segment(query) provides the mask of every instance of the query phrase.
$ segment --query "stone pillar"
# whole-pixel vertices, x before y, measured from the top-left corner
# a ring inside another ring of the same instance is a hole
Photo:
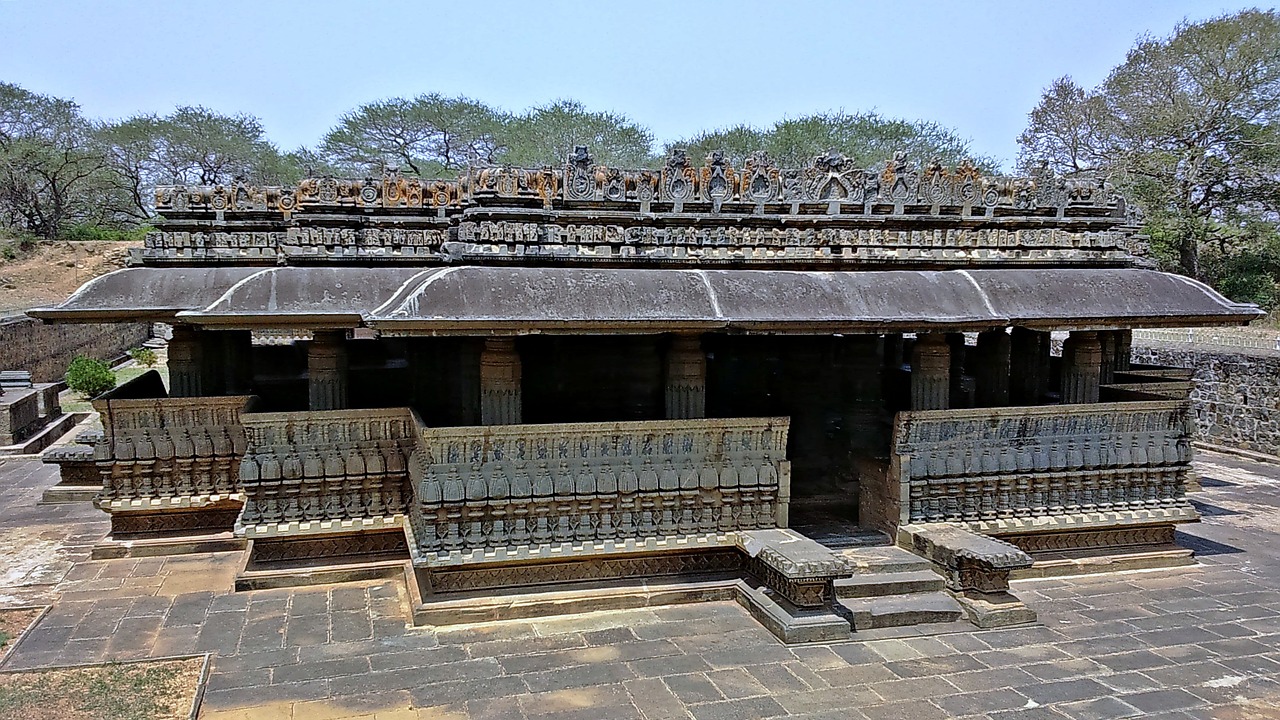
[[[251,393],[252,381],[252,340],[250,331],[224,331],[218,333],[221,337],[221,383],[226,395],[238,395]]]
[[[348,407],[347,385],[348,379],[348,362],[344,331],[324,331],[316,330],[308,347],[309,404],[310,410],[334,410]]]
[[[883,356],[886,343],[877,335],[851,335],[843,338],[841,360],[849,404],[846,409],[851,447],[874,451],[880,447],[884,428],[884,374],[887,363]]]
[[[999,407],[1008,406],[1010,402],[1011,342],[1009,334],[1003,330],[993,330],[980,333],[974,353],[973,373],[975,378],[976,406],[981,407]]]
[[[1113,331],[1116,340],[1115,349],[1115,370],[1118,372],[1126,372],[1130,370],[1132,342],[1132,329],[1125,328]]]
[[[884,342],[883,351],[885,368],[892,371],[900,370],[905,361],[904,354],[904,339],[902,333],[888,333],[884,335]]]
[[[1021,327],[1014,327],[1010,336],[1011,348],[1011,371],[1010,402],[1016,405],[1037,405],[1041,403],[1047,389],[1049,375],[1047,370],[1049,350],[1050,333],[1033,330]]]
[[[665,366],[665,415],[667,419],[691,419],[704,418],[706,414],[706,355],[702,349],[700,335],[674,335],[667,350]]]
[[[951,367],[950,348],[944,336],[940,334],[918,334],[911,356],[911,409],[918,410],[947,409],[950,405],[951,384],[950,379]]]
[[[1102,350],[1098,332],[1073,331],[1063,345],[1062,372],[1062,400],[1063,404],[1096,403],[1099,399],[1099,389],[1102,372]]]
[[[198,397],[203,395],[204,368],[201,333],[191,326],[175,324],[172,330],[172,337],[168,344],[168,364],[170,380],[170,397]]]
[[[949,408],[962,408],[968,405],[968,399],[964,387],[964,380],[967,348],[964,333],[953,332],[945,335],[950,352],[950,399]]]
[[[521,361],[515,346],[515,339],[494,337],[485,339],[480,355],[480,384],[481,392],[480,403],[481,425],[513,425],[522,423]]]

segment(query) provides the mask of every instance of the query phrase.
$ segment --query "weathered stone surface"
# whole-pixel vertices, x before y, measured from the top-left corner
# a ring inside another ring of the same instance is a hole
[[[242,416],[246,437],[246,452],[239,466],[239,483],[245,495],[245,507],[236,527],[248,537],[326,533],[347,533],[364,528],[375,530],[398,526],[412,498],[408,485],[407,461],[416,441],[417,425],[407,407],[381,410],[341,410],[280,413],[250,413]]]
[[[1149,344],[1133,347],[1132,354],[1133,362],[1191,368],[1194,373],[1195,388],[1190,395],[1195,416],[1197,438],[1209,443],[1272,455],[1278,454],[1280,446],[1280,353],[1227,349],[1212,349],[1207,347],[1181,348],[1171,345]]]
[[[783,418],[735,418],[731,419],[432,428],[421,428],[418,447],[409,466],[416,498],[410,520],[422,559],[432,565],[497,559],[497,554],[532,560],[556,547],[586,544],[574,554],[590,554],[592,543],[622,551],[645,549],[648,541],[667,541],[784,525],[790,496],[789,467],[785,455],[789,423]]]
[[[1148,518],[1152,522],[1195,518],[1185,495],[1191,436],[1189,407],[1186,402],[1164,400],[1141,403],[1104,403],[1063,406],[900,412],[896,419],[890,467],[883,478],[864,478],[862,493],[882,496],[881,516],[866,519],[889,533],[898,523],[965,522],[985,532],[1011,531],[1024,521],[1029,528],[1054,529],[1040,521],[1062,516],[1066,525],[1100,527]],[[1091,519],[1065,522],[1080,515]]]
[[[98,505],[111,513],[158,509],[164,507],[183,508],[238,495],[238,471],[239,461],[246,448],[241,416],[255,402],[252,396],[181,398],[164,397],[157,372],[151,371],[93,401],[102,418],[104,437],[95,447],[95,458],[104,482]]]

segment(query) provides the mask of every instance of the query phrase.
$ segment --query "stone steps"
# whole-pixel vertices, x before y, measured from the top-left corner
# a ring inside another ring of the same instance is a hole
[[[959,604],[945,589],[945,581],[932,567],[931,562],[905,549],[889,545],[844,549],[840,551],[852,563],[854,575],[836,580],[834,586],[837,602],[847,610],[853,622],[855,631],[955,622],[964,616]]]
[[[963,612],[958,602],[945,591],[933,591],[874,597],[852,598],[841,598],[837,601],[852,615],[855,631],[935,623],[948,623],[958,621],[962,616]]]
[[[851,561],[855,575],[860,575],[928,571],[932,572],[931,562],[903,548],[889,545],[871,547],[842,549],[840,553]]]
[[[870,573],[861,574],[848,578],[837,579],[834,583],[836,598],[860,598],[879,597],[941,591],[945,589],[945,580],[930,569],[898,572]]]

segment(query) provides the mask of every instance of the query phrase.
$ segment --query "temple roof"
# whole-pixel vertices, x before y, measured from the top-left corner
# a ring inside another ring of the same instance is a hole
[[[195,268],[128,268],[90,281],[63,304],[29,313],[48,320],[87,321],[169,320],[216,328],[374,328],[386,334],[511,334],[573,332],[627,333],[679,331],[808,332],[865,332],[926,329],[980,329],[1018,325],[1050,329],[1215,325],[1249,322],[1262,314],[1255,306],[1231,302],[1205,285],[1178,275],[1132,268],[821,271],[454,266],[445,268],[361,267],[283,267],[264,269]]]

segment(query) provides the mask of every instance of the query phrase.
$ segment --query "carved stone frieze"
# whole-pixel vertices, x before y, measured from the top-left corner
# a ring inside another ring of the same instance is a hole
[[[752,260],[1015,261],[1020,263],[1094,261],[1124,263],[1131,259],[1124,204],[1104,181],[1056,178],[1042,171],[1023,178],[987,177],[970,164],[947,168],[935,159],[921,167],[901,153],[870,167],[859,167],[835,150],[799,168],[779,168],[764,153],[753,153],[738,168],[717,151],[700,160],[674,149],[660,169],[625,169],[597,164],[587,147],[578,146],[560,168],[470,167],[455,181],[412,179],[391,168],[380,179],[307,178],[293,188],[248,186],[162,187],[156,190],[156,206],[164,218],[147,238],[142,257],[158,262],[260,262],[338,258],[438,260],[457,255],[544,255],[550,257],[661,257],[671,253]],[[960,218],[978,218],[980,227],[956,227]]]

